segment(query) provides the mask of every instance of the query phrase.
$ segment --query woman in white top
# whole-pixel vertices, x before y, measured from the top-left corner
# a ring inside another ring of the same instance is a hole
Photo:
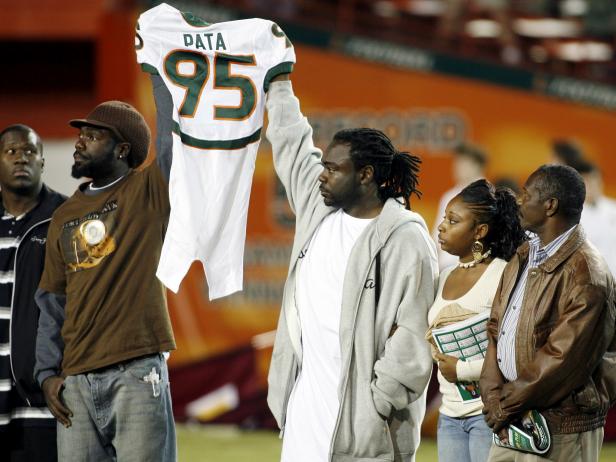
[[[514,194],[508,189],[496,189],[486,180],[478,180],[467,186],[447,204],[444,218],[438,228],[438,242],[443,250],[459,257],[459,263],[442,271],[437,296],[429,312],[428,319],[430,327],[426,337],[434,344],[432,329],[454,324],[489,311],[506,262],[511,258],[525,237],[519,221],[518,208]],[[492,440],[492,433],[482,417],[482,405],[478,383],[483,363],[483,356],[479,350],[465,360],[440,353],[434,348],[434,357],[438,362],[438,378],[442,395],[437,436],[439,462],[486,462]]]

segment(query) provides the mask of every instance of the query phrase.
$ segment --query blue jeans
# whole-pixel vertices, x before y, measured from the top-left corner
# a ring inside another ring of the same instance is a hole
[[[65,379],[62,399],[73,414],[71,427],[57,426],[58,460],[65,462],[105,461],[138,462],[176,462],[176,441],[167,367],[163,354],[155,354],[121,363],[92,372],[70,376]]]
[[[440,414],[439,419],[437,433],[437,440],[438,456],[439,462],[486,462],[492,443],[492,432],[485,422],[483,415],[473,416],[465,418],[453,418]]]

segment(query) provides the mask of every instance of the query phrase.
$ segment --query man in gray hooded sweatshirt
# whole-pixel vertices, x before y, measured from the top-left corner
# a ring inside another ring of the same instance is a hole
[[[311,126],[301,112],[287,74],[276,78],[269,89],[267,104],[269,122],[267,136],[272,145],[276,171],[285,187],[290,204],[296,216],[296,231],[269,375],[268,403],[283,433],[282,461],[286,462],[367,461],[413,461],[419,442],[419,430],[425,411],[425,391],[432,365],[428,344],[424,340],[428,310],[434,300],[438,279],[436,251],[422,216],[410,211],[409,200],[413,193],[417,195],[419,159],[407,153],[398,152],[382,132],[365,128],[339,131],[323,154],[313,143]]]

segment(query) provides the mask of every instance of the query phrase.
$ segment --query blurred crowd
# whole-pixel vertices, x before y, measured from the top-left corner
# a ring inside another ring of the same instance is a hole
[[[253,14],[263,14],[343,33],[357,33],[408,44],[427,47],[443,52],[474,58],[486,59],[505,64],[612,83],[616,80],[614,52],[616,24],[616,2],[609,0],[335,0],[278,0],[274,2],[261,0],[209,0],[213,4],[245,9]]]
[[[581,223],[584,228],[589,239],[599,250],[606,260],[613,274],[616,274],[616,248],[612,245],[613,237],[616,233],[616,200],[605,195],[602,173],[600,167],[587,156],[575,141],[564,139],[553,140],[550,163],[571,166],[583,177],[586,189],[586,197],[581,218]],[[486,172],[489,156],[481,147],[470,144],[464,144],[454,150],[454,161],[452,165],[452,176],[455,182],[455,186],[443,194],[440,201],[433,230],[433,236],[435,240],[438,233],[438,224],[444,215],[446,205],[466,186],[476,180],[487,176]],[[509,188],[518,196],[521,191],[521,187],[514,179],[506,177],[493,178],[494,186],[504,186]],[[455,263],[457,258],[439,249],[439,265],[442,269]]]

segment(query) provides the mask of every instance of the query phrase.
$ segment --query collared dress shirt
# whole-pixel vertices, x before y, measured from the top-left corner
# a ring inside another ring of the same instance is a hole
[[[527,262],[510,298],[499,332],[497,342],[497,359],[499,367],[503,375],[508,381],[512,381],[516,380],[518,376],[516,366],[516,352],[515,345],[518,322],[525,295],[525,290],[529,272],[537,267],[555,254],[572,233],[578,224],[565,232],[542,248],[539,236],[533,235],[529,241],[529,254]]]

